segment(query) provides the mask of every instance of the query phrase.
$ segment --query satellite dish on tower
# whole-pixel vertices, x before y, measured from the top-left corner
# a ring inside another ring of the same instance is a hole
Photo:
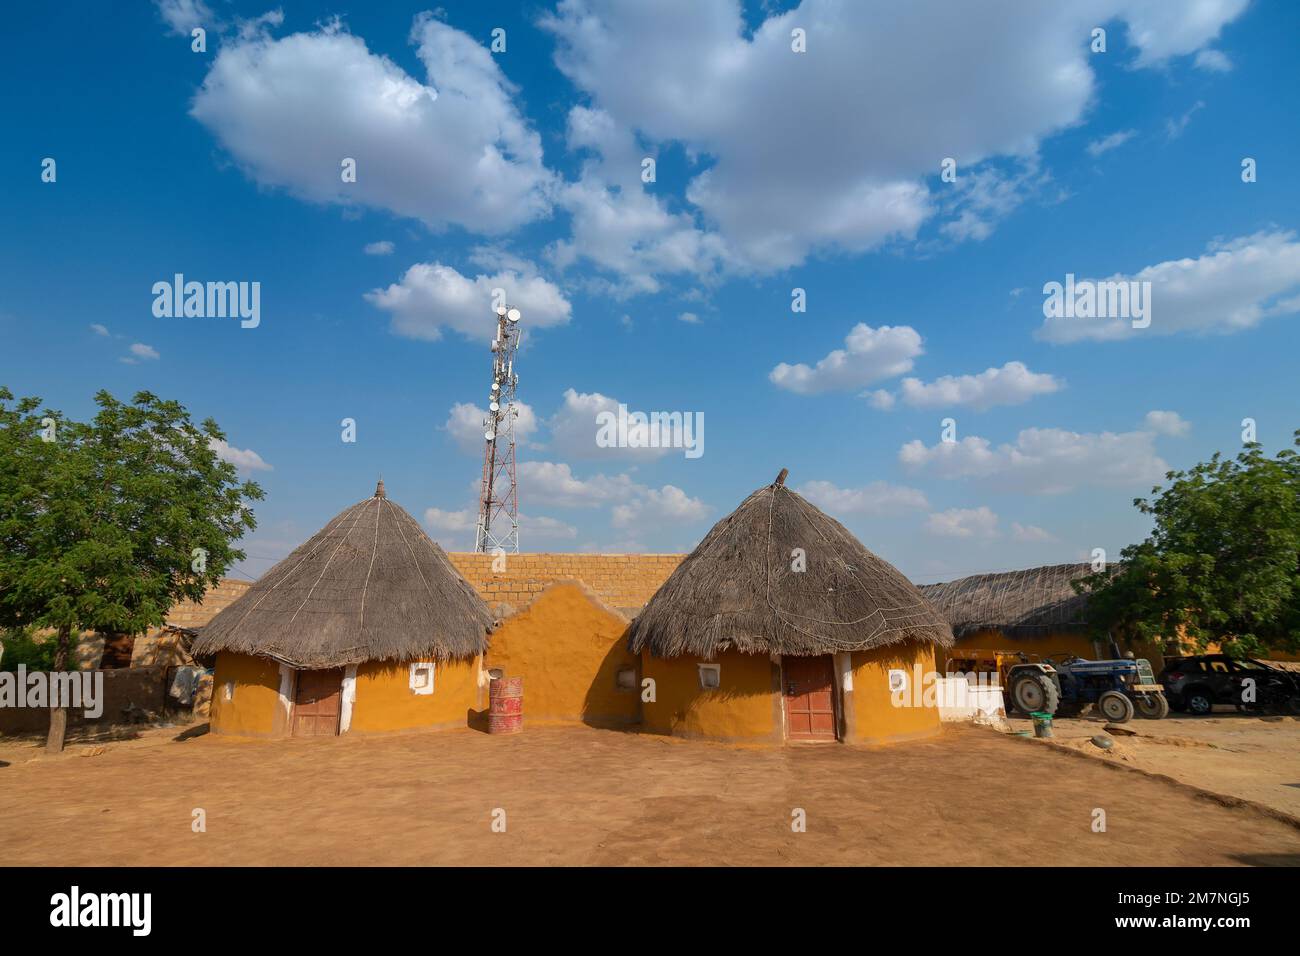
[[[491,430],[484,432],[486,441],[493,441],[495,437],[495,433]]]
[[[503,305],[496,308],[496,315],[503,316],[507,315],[507,308]]]
[[[505,313],[508,320],[513,323],[519,321],[521,317],[520,309],[512,308]]]

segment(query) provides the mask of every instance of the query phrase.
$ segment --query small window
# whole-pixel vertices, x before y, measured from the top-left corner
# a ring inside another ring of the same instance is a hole
[[[412,692],[417,695],[431,695],[434,690],[435,664],[431,662],[418,662],[410,664],[409,686]]]
[[[720,687],[720,665],[715,663],[711,664],[700,663],[698,667],[700,688],[707,690],[712,690]]]
[[[223,685],[223,699],[227,701],[233,700],[233,698],[235,687],[235,682],[232,680],[226,680]]]
[[[619,690],[635,690],[637,685],[635,668],[623,668],[618,670],[616,677],[616,688]]]

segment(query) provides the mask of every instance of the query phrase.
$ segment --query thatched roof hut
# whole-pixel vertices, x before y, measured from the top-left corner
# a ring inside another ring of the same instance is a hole
[[[629,645],[634,654],[647,646],[656,657],[691,655],[710,658],[731,647],[741,652],[806,656],[872,649],[913,639],[951,647],[951,629],[900,571],[865,548],[846,528],[785,486],[785,469],[775,482],[752,493],[733,513],[718,522],[654,595],[629,628]],[[806,557],[806,569],[794,570],[798,548]]]
[[[920,590],[947,620],[958,638],[983,631],[999,631],[1008,638],[1032,638],[1059,633],[1083,633],[1087,631],[1087,596],[1074,593],[1072,582],[1091,574],[1090,564],[1083,563],[1039,567],[1016,571],[975,575],[944,583],[921,586]]]
[[[387,499],[381,480],[374,496],[349,507],[257,581],[247,592],[207,623],[194,645],[194,655],[209,658],[221,651],[269,657],[301,669],[331,668],[370,660],[409,661],[471,657],[487,649],[486,630],[494,618],[475,590],[458,574],[443,551],[405,510]]]

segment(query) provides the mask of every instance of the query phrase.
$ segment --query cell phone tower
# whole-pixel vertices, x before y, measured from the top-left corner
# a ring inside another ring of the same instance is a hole
[[[497,332],[491,346],[493,354],[493,373],[489,399],[489,409],[484,421],[485,449],[475,547],[476,552],[514,554],[519,552],[518,511],[514,425],[517,416],[516,393],[518,378],[513,366],[521,332],[519,325],[521,314],[517,308],[502,305],[496,308]]]

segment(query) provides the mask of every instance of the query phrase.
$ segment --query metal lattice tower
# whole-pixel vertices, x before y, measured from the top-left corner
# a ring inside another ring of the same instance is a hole
[[[491,346],[493,354],[493,372],[488,413],[484,421],[485,449],[475,547],[477,553],[494,553],[498,550],[511,554],[519,552],[518,511],[514,425],[517,416],[516,391],[518,377],[512,368],[520,337],[518,308],[502,306],[496,309],[497,330]]]

